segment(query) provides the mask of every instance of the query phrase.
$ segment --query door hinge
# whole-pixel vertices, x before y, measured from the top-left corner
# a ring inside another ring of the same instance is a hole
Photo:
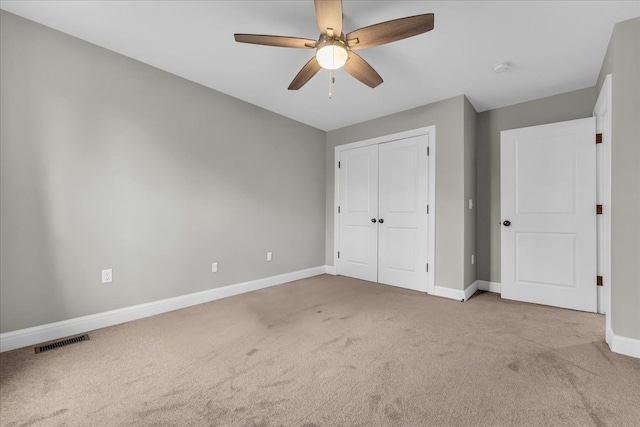
[[[597,278],[596,282],[597,286],[603,286],[603,276],[597,276]]]
[[[338,206],[338,213],[342,212],[341,211],[340,206]]]
[[[601,204],[597,204],[596,207],[596,214],[598,215],[602,215],[603,213],[603,205]]]
[[[427,147],[427,156],[431,155],[430,154],[430,150],[428,145]]]
[[[595,140],[596,144],[602,143],[602,133],[597,133],[596,136]]]
[[[340,251],[338,251],[337,254],[338,260],[340,257]]]
[[[429,268],[429,264],[427,262],[426,267],[426,272],[428,272],[429,271],[428,266]]]
[[[339,160],[338,164],[338,168],[341,168],[341,163]]]
[[[429,214],[429,205],[427,205],[426,208],[426,213]]]

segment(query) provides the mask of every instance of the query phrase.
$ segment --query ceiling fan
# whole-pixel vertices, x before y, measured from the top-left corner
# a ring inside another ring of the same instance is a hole
[[[236,42],[282,47],[308,49],[316,49],[316,53],[299,72],[288,87],[289,90],[298,90],[304,85],[322,68],[333,70],[342,68],[354,77],[371,88],[376,87],[384,81],[377,72],[360,56],[353,51],[381,45],[400,40],[430,31],[434,28],[434,15],[431,13],[402,18],[384,22],[369,26],[344,34],[343,29],[343,21],[342,0],[314,0],[316,16],[320,35],[317,41],[311,39],[282,36],[239,34],[234,35]]]

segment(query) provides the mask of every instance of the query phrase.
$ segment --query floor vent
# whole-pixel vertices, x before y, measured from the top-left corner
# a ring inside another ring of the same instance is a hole
[[[90,339],[87,333],[83,335],[80,335],[53,342],[51,343],[36,347],[35,348],[35,352],[36,354],[68,345],[83,341],[87,341]]]

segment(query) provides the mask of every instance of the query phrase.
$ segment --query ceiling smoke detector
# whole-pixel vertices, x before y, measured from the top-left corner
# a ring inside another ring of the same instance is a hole
[[[494,72],[498,74],[503,73],[509,70],[510,69],[512,64],[510,62],[504,61],[506,62],[501,62],[494,65],[493,70]]]

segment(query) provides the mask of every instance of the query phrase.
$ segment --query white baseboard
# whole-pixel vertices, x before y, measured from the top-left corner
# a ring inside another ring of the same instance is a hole
[[[326,265],[279,275],[247,282],[211,289],[204,291],[137,305],[81,317],[19,330],[0,334],[0,352],[7,351],[90,331],[183,308],[249,292],[315,276],[325,274],[327,270]]]
[[[334,266],[325,265],[325,272],[326,274],[335,275],[333,276],[337,275],[336,267]]]
[[[640,358],[640,340],[635,339],[616,335],[610,327],[606,332],[606,342],[608,343],[611,350],[613,352],[636,358]]]
[[[435,286],[433,295],[446,298],[453,299],[458,301],[462,301],[465,297],[465,293],[463,290],[459,290],[446,287],[439,286]]]
[[[469,300],[474,293],[478,290],[478,281],[475,281],[468,287],[464,290],[464,297],[465,301]]]
[[[500,283],[477,280],[463,291],[440,286],[436,286],[433,295],[453,299],[460,301],[462,300],[467,301],[475,292],[479,290],[500,293],[501,289]]]
[[[478,285],[478,290],[496,293],[501,293],[501,284],[497,282],[494,282],[479,280],[477,281]]]

